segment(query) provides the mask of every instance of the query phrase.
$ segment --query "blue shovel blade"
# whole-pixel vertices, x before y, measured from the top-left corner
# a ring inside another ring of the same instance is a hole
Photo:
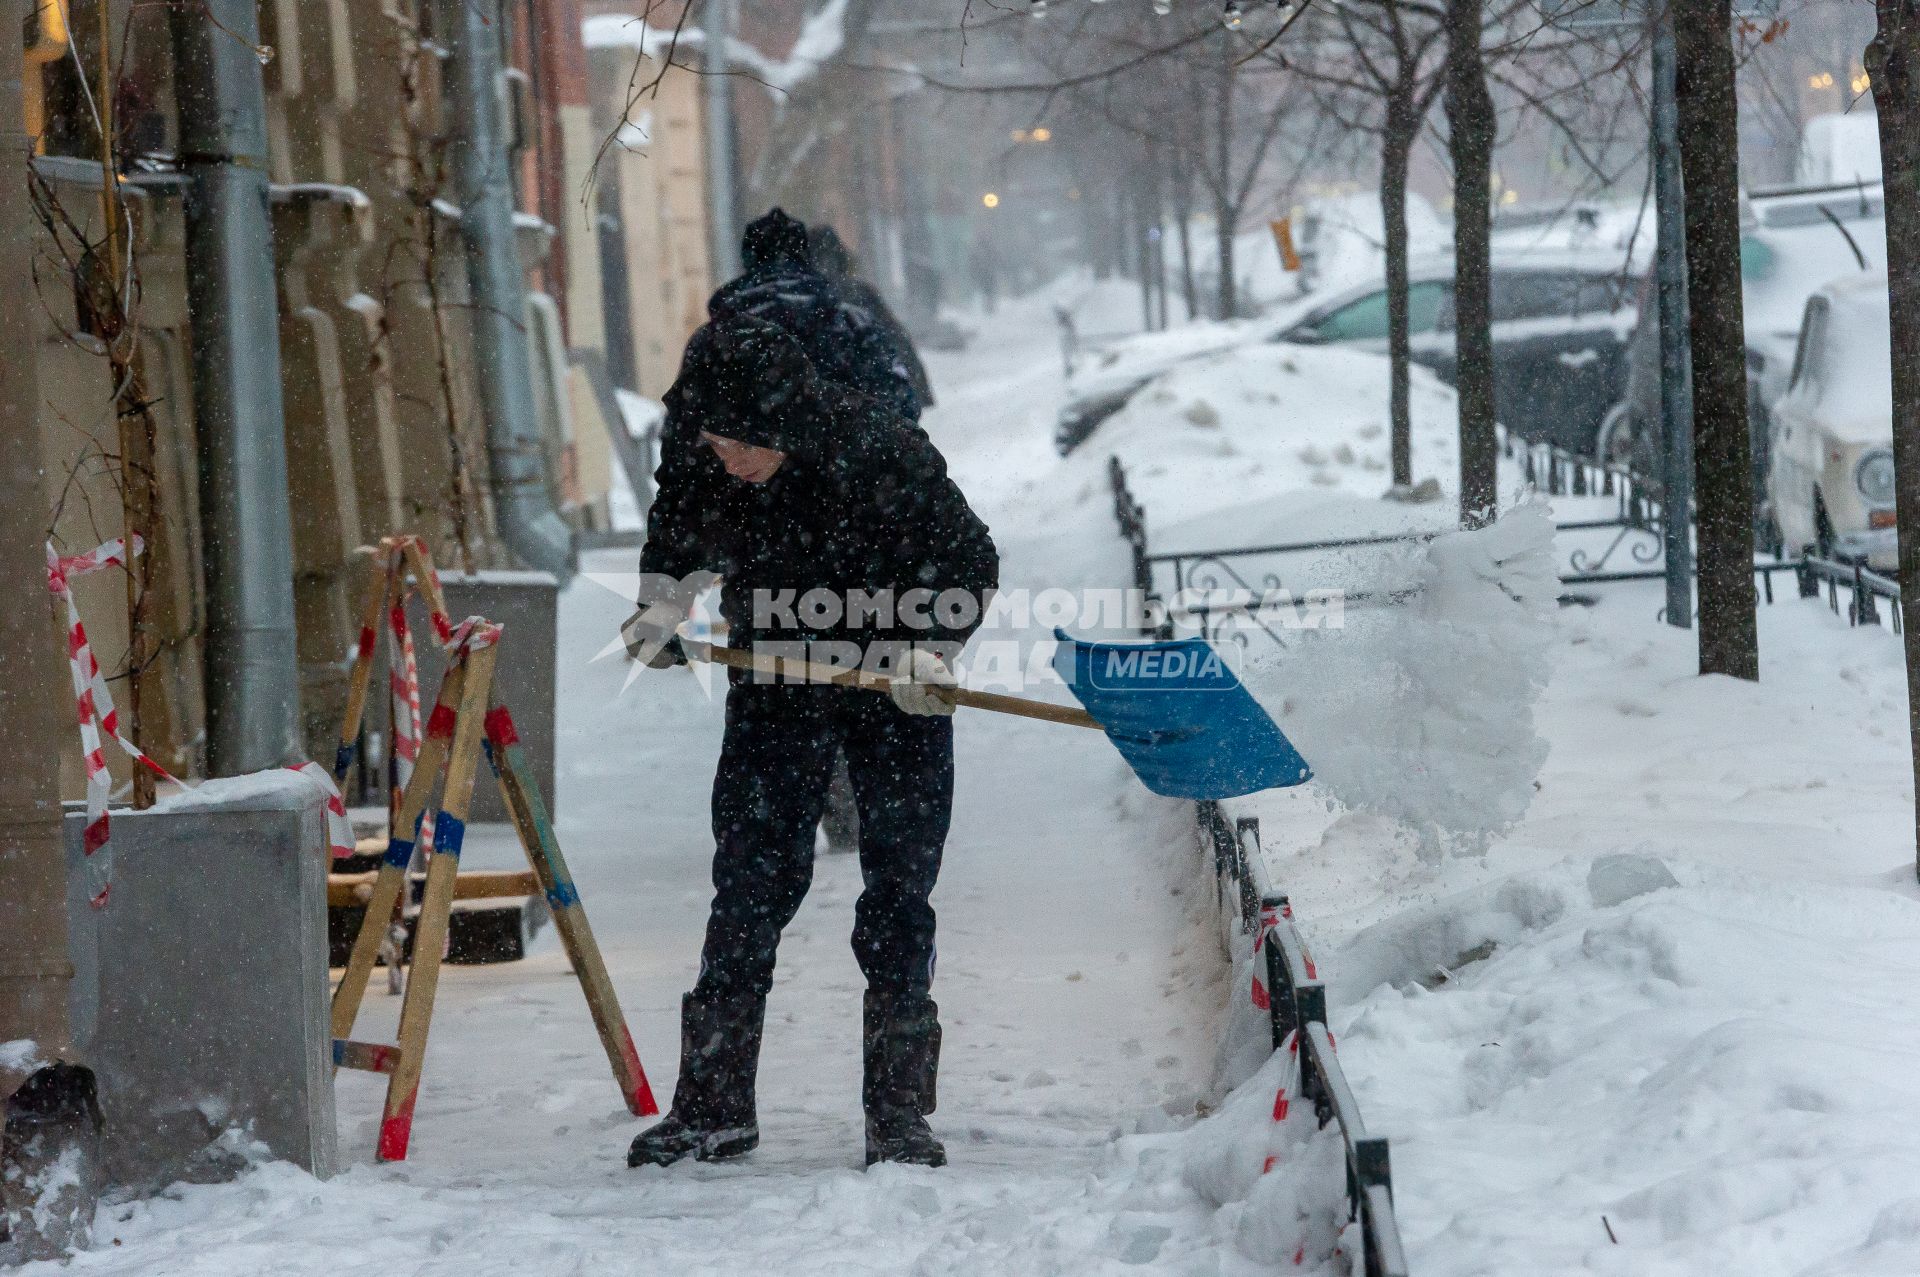
[[[1221,799],[1303,783],[1312,777],[1311,768],[1211,645],[1199,638],[1143,643],[1083,643],[1056,629],[1059,644],[1053,664],[1083,706],[1101,725],[1144,784],[1159,795],[1192,799]]]

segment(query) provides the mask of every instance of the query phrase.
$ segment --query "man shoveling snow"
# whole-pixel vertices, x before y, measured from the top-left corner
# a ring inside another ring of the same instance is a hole
[[[724,577],[721,608],[734,648],[765,642],[889,665],[900,678],[891,699],[733,675],[712,799],[715,891],[697,983],[683,1001],[680,1071],[669,1116],[634,1140],[627,1160],[634,1166],[735,1157],[758,1145],[754,1078],[777,945],[811,883],[815,836],[837,752],[845,752],[859,809],[863,892],[857,904],[852,946],[868,982],[863,1039],[867,1160],[943,1165],[945,1152],[929,1126],[941,1032],[931,992],[935,914],[929,902],[948,830],[953,790],[952,705],[923,686],[954,683],[948,666],[976,626],[998,575],[996,548],[925,435],[876,402],[819,378],[799,344],[782,329],[750,317],[726,315],[695,333],[667,401],[668,413],[636,613],[623,628],[630,654],[657,669],[685,660],[674,636],[708,573]],[[792,604],[812,591],[901,598],[879,617],[819,616]],[[904,595],[963,591],[975,606],[955,611],[912,607]]]

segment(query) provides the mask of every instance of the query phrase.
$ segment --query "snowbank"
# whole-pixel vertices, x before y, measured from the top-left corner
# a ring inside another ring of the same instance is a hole
[[[1249,519],[1254,512],[1234,508],[1257,499],[1275,506],[1267,512],[1324,533],[1302,513],[1320,504],[1315,495],[1341,493],[1375,498],[1389,486],[1388,360],[1364,351],[1255,340],[1177,363],[1141,391],[1061,464],[1058,483],[1070,492],[1093,480],[1104,491],[1107,457],[1116,454],[1127,468],[1130,487],[1148,513],[1156,552],[1206,543],[1245,544],[1273,529],[1274,518]],[[1412,369],[1414,477],[1434,476],[1450,487],[1458,470],[1455,393],[1425,369]],[[1408,523],[1407,507],[1389,507],[1370,500],[1365,521],[1392,530]]]
[[[1920,891],[1916,891],[1899,641],[1881,630],[1853,630],[1821,606],[1787,599],[1760,610],[1763,677],[1758,685],[1694,675],[1693,635],[1653,624],[1659,585],[1612,590],[1595,609],[1564,612],[1553,632],[1554,673],[1532,715],[1550,749],[1527,815],[1482,857],[1421,863],[1387,817],[1365,811],[1329,815],[1299,793],[1261,795],[1238,809],[1261,817],[1271,871],[1290,893],[1326,973],[1345,1065],[1371,1126],[1394,1138],[1396,1205],[1416,1272],[1444,1276],[1541,1273],[1845,1275],[1920,1272],[1913,1183],[1920,1147],[1900,1122],[1920,1048],[1910,1009],[1910,969],[1920,957]]]

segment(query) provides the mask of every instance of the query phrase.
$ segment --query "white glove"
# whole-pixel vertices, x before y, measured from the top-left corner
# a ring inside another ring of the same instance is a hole
[[[709,574],[699,574],[707,579],[680,581],[652,574],[643,574],[637,597],[638,610],[622,625],[622,637],[631,659],[645,663],[651,668],[662,669],[685,663],[685,658],[675,640],[679,629],[689,618],[693,604],[710,579]]]
[[[949,716],[955,712],[954,704],[936,693],[932,688],[957,686],[957,680],[938,656],[929,651],[917,647],[910,650],[904,676],[891,680],[890,694],[895,706],[907,714]]]
[[[675,640],[678,628],[688,618],[688,611],[657,603],[638,610],[623,624],[621,633],[630,659],[656,669],[665,669],[685,662]]]

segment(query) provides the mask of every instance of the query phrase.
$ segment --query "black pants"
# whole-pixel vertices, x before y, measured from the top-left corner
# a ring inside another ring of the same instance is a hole
[[[949,826],[954,777],[951,717],[905,715],[884,696],[824,686],[735,684],[728,692],[725,733],[713,790],[714,896],[695,994],[706,999],[766,994],[771,985],[778,941],[811,885],[815,840],[837,753],[845,753],[859,817],[859,849],[864,889],[856,905],[852,949],[871,989],[884,994],[926,995],[931,985],[935,954],[935,913],[929,902]]]

